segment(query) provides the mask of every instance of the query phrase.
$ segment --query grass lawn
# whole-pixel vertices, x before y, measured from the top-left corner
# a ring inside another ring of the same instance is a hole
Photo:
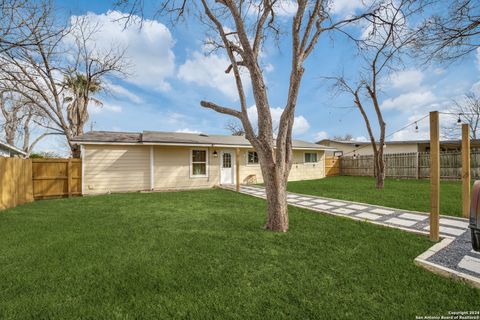
[[[432,245],[427,238],[397,230],[290,207],[291,231],[283,234],[262,231],[265,204],[263,200],[223,190],[203,190],[174,193],[124,194],[68,199],[40,201],[5,211],[0,213],[0,319],[164,319],[168,318],[219,319],[315,319],[325,318],[346,319],[414,319],[415,315],[445,315],[452,310],[480,310],[480,290],[435,275],[414,265],[413,259]]]
[[[288,182],[288,190],[292,192],[333,198],[360,202],[415,211],[430,212],[430,184],[429,180],[385,179],[385,186],[383,190],[379,190],[375,188],[374,178],[366,177],[337,176],[316,180],[311,180]],[[461,191],[461,182],[457,181],[441,181],[440,212],[445,215],[458,216],[462,216]]]

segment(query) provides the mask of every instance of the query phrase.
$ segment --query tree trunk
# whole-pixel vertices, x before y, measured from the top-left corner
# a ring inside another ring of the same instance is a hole
[[[266,191],[267,203],[266,222],[265,229],[273,231],[282,232],[288,231],[289,224],[288,217],[287,195],[286,190],[286,179],[284,179],[284,173],[272,164],[266,163],[262,164],[264,167],[263,174]]]
[[[385,173],[385,165],[383,157],[383,150],[379,151],[374,153],[374,167],[376,186],[377,189],[383,189],[384,187]]]
[[[76,144],[72,144],[71,147],[71,151],[73,159],[74,158],[80,158],[81,154],[81,152],[80,145]]]

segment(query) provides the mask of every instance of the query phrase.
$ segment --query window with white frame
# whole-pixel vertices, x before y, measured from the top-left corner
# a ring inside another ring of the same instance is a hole
[[[191,176],[196,177],[208,176],[207,175],[207,151],[205,150],[192,150],[191,155]]]
[[[251,165],[259,163],[258,156],[257,152],[253,151],[248,151],[247,156],[247,164]]]
[[[304,158],[304,162],[307,163],[317,163],[318,161],[317,157],[317,153],[310,153],[306,152]]]

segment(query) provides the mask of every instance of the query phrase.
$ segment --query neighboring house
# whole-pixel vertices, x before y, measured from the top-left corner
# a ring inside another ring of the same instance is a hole
[[[336,149],[335,155],[351,156],[356,155],[373,155],[373,150],[370,142],[348,141],[341,141],[326,139],[319,141],[316,144],[327,146]],[[430,140],[413,140],[411,141],[387,141],[385,144],[384,154],[408,153],[415,152],[430,152]],[[461,140],[447,140],[440,142],[441,151],[461,151]],[[480,140],[471,140],[471,148],[474,149],[480,148]],[[329,155],[334,153],[332,152],[328,152]]]
[[[0,157],[25,157],[27,154],[21,150],[12,145],[0,140]]]
[[[93,131],[86,133],[73,140],[82,146],[82,194],[89,194],[149,190],[158,190],[200,188],[207,188],[222,184],[236,184],[236,153],[239,152],[239,175],[240,183],[261,183],[263,179],[257,155],[249,142],[242,136],[233,136],[144,131],[139,133]],[[293,140],[293,163],[289,180],[317,179],[325,177],[325,151],[331,148],[308,142]]]

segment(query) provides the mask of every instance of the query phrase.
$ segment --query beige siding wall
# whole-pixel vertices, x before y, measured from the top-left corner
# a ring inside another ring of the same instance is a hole
[[[294,159],[294,163],[290,172],[289,181],[307,180],[325,178],[325,153],[322,151],[317,151],[317,155],[318,163],[304,163],[304,152],[314,152],[312,151],[294,151],[293,154]]]
[[[113,146],[85,145],[84,150],[84,194],[97,194],[111,192],[121,192],[150,190],[150,146]],[[235,148],[205,148],[183,147],[153,146],[153,160],[154,190],[163,190],[197,188],[209,188],[220,184],[220,163],[222,151],[231,151],[235,156]],[[295,150],[294,155],[294,163],[289,177],[289,181],[324,178],[324,165],[325,155],[323,151],[318,151],[318,164],[304,164],[304,151]],[[263,183],[260,165],[247,165],[247,149],[240,149],[240,183]],[[195,177],[190,174],[191,154],[192,149],[207,149],[208,161],[207,167],[208,177]],[[213,155],[214,151],[218,152],[217,156]]]
[[[84,163],[84,194],[90,194],[146,190],[150,189],[149,166],[149,152],[150,148],[147,146],[114,146],[86,145],[84,149],[83,159]]]
[[[294,162],[289,177],[289,181],[305,180],[310,179],[319,179],[325,177],[325,164],[324,166],[325,155],[324,151],[317,151],[317,155],[318,163],[312,164],[308,164],[304,163],[304,155],[305,151],[299,150],[294,150],[293,153]],[[263,183],[263,180],[260,165],[247,165],[247,154],[248,150],[242,150],[240,154],[240,173],[241,183]]]
[[[175,147],[168,147],[154,146],[154,189],[158,190],[167,189],[203,188],[208,188],[218,184],[219,178],[219,157],[214,157],[212,148]],[[190,161],[192,149],[198,149],[207,150],[208,158],[208,177],[190,177]]]

